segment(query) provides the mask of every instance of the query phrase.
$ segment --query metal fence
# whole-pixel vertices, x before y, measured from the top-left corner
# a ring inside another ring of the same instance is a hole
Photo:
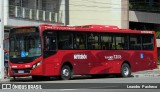
[[[23,7],[15,6],[9,6],[9,17],[21,18],[26,19],[34,20],[38,21],[51,22],[55,22],[62,23],[62,19],[61,19],[63,15],[63,12],[61,11],[57,12],[53,12],[41,10],[36,9],[35,11],[35,9],[31,9]]]

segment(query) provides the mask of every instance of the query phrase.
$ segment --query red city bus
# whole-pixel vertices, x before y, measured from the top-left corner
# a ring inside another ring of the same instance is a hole
[[[145,31],[125,29],[120,29],[116,26],[98,25],[73,26],[66,26],[44,25],[37,26],[39,27],[33,26],[27,26],[14,28],[10,30],[9,39],[9,60],[10,58],[9,65],[10,65],[9,70],[10,76],[14,77],[31,76],[34,80],[46,77],[58,76],[62,79],[67,80],[73,78],[73,75],[91,75],[93,76],[101,74],[118,74],[124,77],[130,77],[132,72],[153,69],[157,68],[157,56],[156,37],[154,31]]]

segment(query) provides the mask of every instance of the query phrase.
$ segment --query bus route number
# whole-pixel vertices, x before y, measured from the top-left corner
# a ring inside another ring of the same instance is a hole
[[[121,59],[122,58],[121,55],[114,55],[114,59]]]

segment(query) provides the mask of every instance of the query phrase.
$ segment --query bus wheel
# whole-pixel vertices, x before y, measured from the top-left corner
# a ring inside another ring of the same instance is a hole
[[[125,78],[128,77],[132,76],[131,75],[131,71],[130,66],[126,63],[124,63],[121,67],[121,76]]]
[[[61,79],[66,80],[67,80],[71,79],[72,75],[71,69],[68,65],[64,65],[61,70],[61,77],[60,75]]]

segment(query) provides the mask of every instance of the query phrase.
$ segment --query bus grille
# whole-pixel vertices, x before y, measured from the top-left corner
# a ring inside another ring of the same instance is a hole
[[[26,69],[12,69],[12,72],[15,73],[21,74],[26,73],[30,73],[31,69],[32,68],[28,68]]]

